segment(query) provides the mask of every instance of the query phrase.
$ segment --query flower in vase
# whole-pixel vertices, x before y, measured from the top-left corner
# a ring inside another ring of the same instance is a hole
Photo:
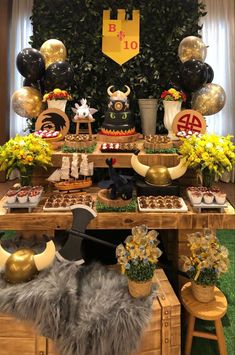
[[[176,89],[172,88],[168,89],[170,90],[164,90],[161,95],[161,99],[168,101],[181,101],[185,102],[186,100],[186,94],[181,91],[177,91]]]
[[[180,259],[182,267],[182,270],[186,272],[190,279],[201,285],[215,285],[218,279],[223,273],[227,272],[229,263],[228,251],[226,247],[220,245],[215,235],[211,232],[206,234],[197,232],[190,235],[188,235],[188,239],[190,252],[190,256],[181,256]]]
[[[46,93],[43,97],[43,102],[45,102],[49,100],[72,100],[72,97],[66,90],[62,90],[58,88],[57,88],[52,91],[48,93]]]
[[[158,238],[157,240],[158,233],[154,230],[148,232],[148,228],[144,225],[140,225],[132,228],[132,235],[128,236],[125,241],[125,246],[122,244],[118,245],[116,249],[116,255],[121,268],[122,273],[127,275],[128,278],[135,281],[146,281],[152,278],[157,265],[158,259],[162,254],[161,250],[157,247],[159,243]]]
[[[13,169],[18,169],[22,175],[22,173],[26,174],[29,169],[38,166],[46,167],[51,164],[51,156],[52,152],[48,143],[44,141],[41,137],[37,137],[32,134],[27,135],[29,136],[24,136],[16,135],[16,137],[11,139],[2,146],[0,148],[0,171],[5,170],[7,179],[9,177]]]
[[[232,136],[230,135],[225,137],[212,134],[197,135],[193,134],[186,139],[184,139],[182,144],[178,152],[186,159],[188,163],[188,167],[195,168],[200,172],[207,171],[216,174],[220,176],[226,171],[231,171],[235,160],[235,146],[231,140]]]

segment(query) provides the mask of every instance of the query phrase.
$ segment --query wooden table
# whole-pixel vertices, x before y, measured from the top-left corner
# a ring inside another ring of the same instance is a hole
[[[198,213],[193,211],[189,203],[187,202],[189,211],[181,213],[172,212],[162,213],[127,212],[123,213],[112,212],[104,213],[98,213],[97,217],[90,222],[87,229],[128,229],[140,224],[146,224],[149,228],[156,229],[172,229],[181,230],[210,228],[211,229],[235,229],[235,210],[230,204],[223,214],[214,210],[210,210],[207,212]],[[70,211],[66,212],[44,212],[43,207],[46,197],[42,198],[39,205],[30,213],[19,210],[9,213],[3,206],[5,200],[4,196],[0,201],[0,230],[40,230],[44,229],[49,230],[62,230],[69,229],[72,224],[72,214]],[[113,222],[118,220],[118,224]]]

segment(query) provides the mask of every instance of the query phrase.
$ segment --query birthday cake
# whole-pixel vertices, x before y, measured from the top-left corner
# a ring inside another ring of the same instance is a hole
[[[135,129],[134,120],[131,113],[129,109],[129,105],[127,96],[130,94],[130,88],[125,85],[127,89],[125,93],[121,91],[117,91],[113,92],[111,90],[113,86],[110,86],[107,90],[109,97],[108,111],[106,112],[104,121],[101,128],[101,133],[105,135],[112,136],[127,136],[135,134]]]

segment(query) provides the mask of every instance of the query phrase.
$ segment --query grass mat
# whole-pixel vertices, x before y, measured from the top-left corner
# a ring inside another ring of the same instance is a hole
[[[136,199],[132,199],[132,200],[128,205],[121,207],[111,207],[106,205],[99,201],[96,201],[96,208],[97,212],[132,212],[136,211],[137,207],[137,204]]]
[[[228,302],[228,307],[227,314],[222,318],[222,322],[226,339],[227,351],[228,355],[235,355],[235,230],[217,230],[217,236],[221,244],[227,247],[229,251],[229,255],[230,265],[228,272],[221,277],[217,285],[219,287],[226,297]],[[213,340],[197,338],[193,338],[192,350],[191,355],[215,355],[219,354],[217,342]],[[214,322],[209,322],[197,320],[195,329],[207,331],[214,332]],[[184,349],[185,338],[181,341]],[[183,328],[183,339],[185,336],[185,328]]]

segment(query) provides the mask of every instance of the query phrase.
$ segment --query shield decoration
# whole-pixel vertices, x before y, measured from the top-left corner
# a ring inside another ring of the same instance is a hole
[[[139,43],[140,21],[140,14],[139,10],[133,10],[132,15],[132,20],[125,20],[126,12],[124,9],[118,9],[117,11],[118,15],[116,20],[110,19],[110,10],[103,10],[103,17],[102,52],[116,62],[121,65],[128,61],[139,53]]]

